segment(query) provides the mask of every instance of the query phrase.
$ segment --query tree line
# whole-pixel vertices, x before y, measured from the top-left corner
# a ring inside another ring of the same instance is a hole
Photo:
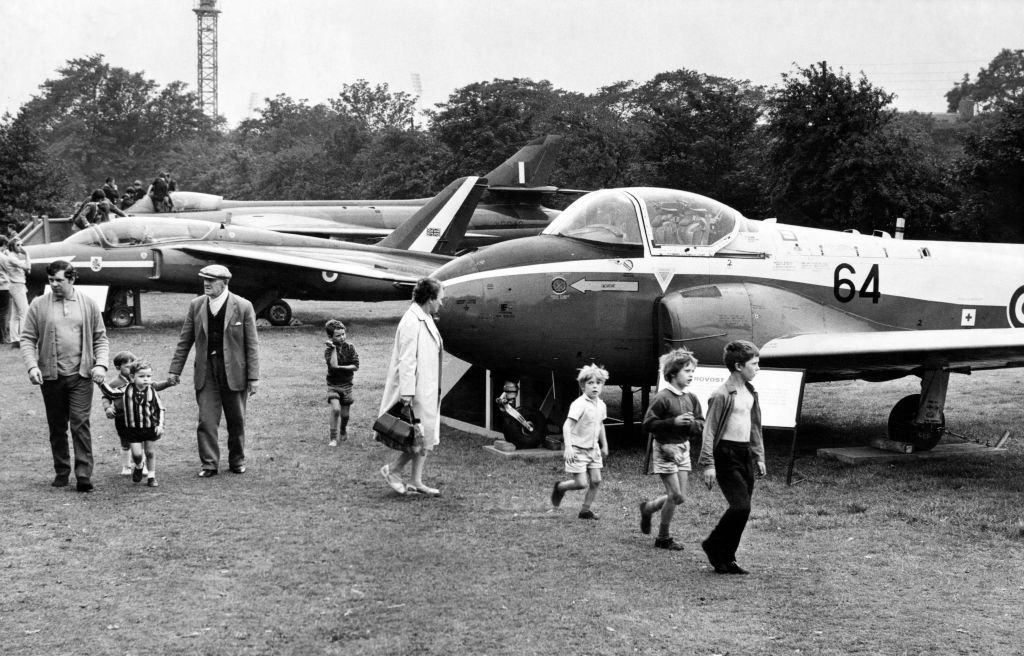
[[[891,230],[898,215],[908,218],[908,237],[1024,243],[1024,50],[1003,50],[973,80],[967,75],[945,95],[955,120],[893,109],[894,96],[867,80],[821,61],[783,74],[781,83],[771,88],[685,69],[663,72],[644,82],[616,82],[592,94],[569,92],[544,81],[516,78],[473,83],[453,91],[446,101],[420,113],[414,96],[362,80],[342,85],[338,96],[317,104],[283,95],[265,99],[257,114],[231,129],[201,113],[196,95],[178,81],[161,88],[143,75],[108,65],[101,55],[72,60],[13,116],[6,114],[0,124],[0,222],[19,222],[34,214],[65,215],[109,174],[124,185],[137,178],[148,184],[158,171],[171,171],[182,189],[212,193],[235,199],[412,198],[430,196],[459,175],[484,174],[532,138],[545,134],[564,134],[559,163],[550,183],[583,189],[623,186],[657,186],[691,190],[725,202],[752,218],[777,217],[781,222],[834,229]]]

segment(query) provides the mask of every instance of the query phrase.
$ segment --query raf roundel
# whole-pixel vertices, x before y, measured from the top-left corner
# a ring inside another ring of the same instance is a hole
[[[552,280],[551,285],[551,290],[557,294],[564,294],[567,290],[568,287],[567,282],[563,277],[557,277]]]
[[[1012,294],[1008,306],[1008,320],[1013,327],[1020,328],[1024,328],[1024,286],[1021,286]]]

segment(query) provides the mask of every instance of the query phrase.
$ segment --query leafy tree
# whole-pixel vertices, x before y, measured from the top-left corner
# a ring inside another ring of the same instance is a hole
[[[354,192],[356,198],[404,199],[429,197],[437,193],[452,180],[445,180],[439,172],[448,156],[447,151],[435,140],[425,133],[415,130],[393,128],[376,133],[371,141],[357,156],[353,166],[361,174]]]
[[[77,195],[95,186],[108,175],[119,177],[148,177],[162,166],[162,160],[176,140],[212,130],[216,126],[199,108],[194,94],[186,92],[183,82],[175,82],[160,90],[153,81],[119,67],[111,67],[103,61],[102,54],[71,60],[58,71],[60,78],[45,81],[40,87],[41,92],[22,108],[23,115],[36,127],[51,154],[68,164]]]
[[[823,63],[783,76],[783,84],[771,91],[767,102],[768,114],[765,172],[772,209],[785,221],[835,229],[854,228],[867,232],[876,228],[891,229],[896,216],[904,215],[919,202],[912,192],[925,172],[917,166],[918,152],[908,135],[892,126],[896,111],[889,108],[894,96],[872,86],[863,75],[855,82],[847,72],[835,72]]]
[[[67,171],[60,162],[47,154],[44,144],[23,113],[13,119],[6,113],[0,126],[0,214],[18,222],[33,214],[62,215],[67,208],[62,203],[67,185]]]
[[[684,189],[716,198],[743,211],[752,211],[758,206],[759,190],[758,167],[750,165],[758,160],[753,146],[756,142],[756,127],[762,111],[763,90],[747,82],[706,75],[684,69],[659,74],[629,93],[631,97],[622,106],[627,113],[641,142],[642,156],[647,164],[645,174],[633,183]]]
[[[370,132],[385,130],[413,128],[416,107],[416,98],[404,92],[391,93],[387,84],[379,84],[372,87],[365,79],[359,79],[353,84],[344,84],[338,98],[329,101],[331,108],[338,113],[354,118]]]
[[[1019,97],[1001,105],[995,116],[992,128],[984,133],[975,133],[968,136],[964,159],[960,162],[959,179],[964,186],[964,201],[962,207],[952,218],[952,229],[973,238],[996,242],[1024,242],[1024,145],[1024,97]]]
[[[967,74],[946,95],[948,109],[951,113],[959,111],[961,101],[966,100],[975,102],[981,110],[990,110],[1012,101],[1024,95],[1024,50],[1002,49],[986,67],[979,70],[976,81],[972,82]]]
[[[238,198],[265,199],[324,199],[346,197],[354,188],[359,175],[351,169],[354,158],[370,139],[370,134],[359,121],[324,104],[310,105],[304,99],[296,101],[284,94],[267,100],[259,118],[242,121],[234,136],[239,150],[233,161],[238,165],[232,177],[239,182],[231,192]]]
[[[523,77],[507,80],[496,79],[490,82],[477,82],[458,89],[450,95],[446,102],[427,112],[430,119],[429,131],[451,154],[443,177],[450,178],[468,174],[483,174],[491,170],[533,138],[553,132],[556,124],[552,119],[567,109],[567,92],[554,88],[547,80],[536,82]]]

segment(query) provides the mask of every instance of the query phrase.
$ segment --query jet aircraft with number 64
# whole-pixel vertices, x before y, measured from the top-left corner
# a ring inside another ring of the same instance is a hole
[[[913,375],[921,377],[921,393],[898,400],[887,422],[891,439],[913,443],[919,450],[933,447],[943,435],[945,398],[949,374],[1024,365],[1024,245],[917,241],[785,225],[772,220],[751,220],[724,204],[693,193],[652,187],[595,191],[575,201],[539,236],[508,241],[460,257],[435,272],[447,291],[439,322],[448,352],[506,376],[572,381],[579,367],[592,361],[606,365],[615,384],[649,386],[654,382],[658,356],[670,348],[686,346],[704,363],[720,364],[723,345],[734,339],[747,339],[760,346],[762,367],[804,368],[806,382],[861,378],[875,382]]]

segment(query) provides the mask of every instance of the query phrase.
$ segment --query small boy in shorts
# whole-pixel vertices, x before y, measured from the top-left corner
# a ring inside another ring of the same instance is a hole
[[[565,471],[573,475],[573,479],[555,483],[550,499],[553,507],[558,508],[566,491],[587,489],[581,509],[578,515],[579,519],[598,520],[598,516],[592,512],[591,507],[601,482],[601,471],[604,457],[608,456],[608,449],[604,421],[607,416],[606,405],[600,397],[603,387],[609,376],[608,371],[594,364],[582,368],[577,378],[583,394],[570,405],[563,428]]]
[[[119,438],[124,457],[121,475],[126,476],[131,474],[134,467],[129,439],[129,434],[124,422],[124,411],[122,393],[131,381],[130,367],[137,357],[129,351],[120,351],[113,357],[113,364],[119,373],[118,377],[110,382],[99,385],[101,393],[101,401],[106,417],[114,419],[115,428]],[[172,385],[166,381],[153,383],[153,390],[161,391]],[[148,475],[148,470],[144,462],[142,475]]]
[[[329,446],[337,446],[338,440],[347,440],[347,427],[350,415],[350,407],[353,402],[352,391],[354,374],[359,368],[359,357],[353,345],[346,340],[347,334],[345,325],[340,320],[332,319],[325,324],[325,331],[329,338],[326,342],[325,359],[327,367],[327,400],[331,409],[329,424]]]
[[[644,473],[660,475],[666,494],[640,502],[640,526],[642,534],[650,534],[652,514],[660,510],[660,526],[654,547],[670,550],[683,550],[682,545],[676,543],[670,534],[670,525],[676,506],[685,503],[688,481],[688,473],[691,469],[689,439],[701,436],[705,421],[699,400],[686,389],[692,381],[698,360],[684,347],[664,354],[660,360],[662,374],[668,385],[657,393],[646,412],[642,426],[649,436],[647,461]]]
[[[153,382],[153,367],[147,360],[135,360],[130,367],[131,383],[121,392],[124,416],[124,423],[127,430],[133,459],[132,481],[138,483],[143,477],[143,467],[147,467],[147,487],[158,487],[155,475],[155,443],[163,436],[165,412],[157,394]]]

